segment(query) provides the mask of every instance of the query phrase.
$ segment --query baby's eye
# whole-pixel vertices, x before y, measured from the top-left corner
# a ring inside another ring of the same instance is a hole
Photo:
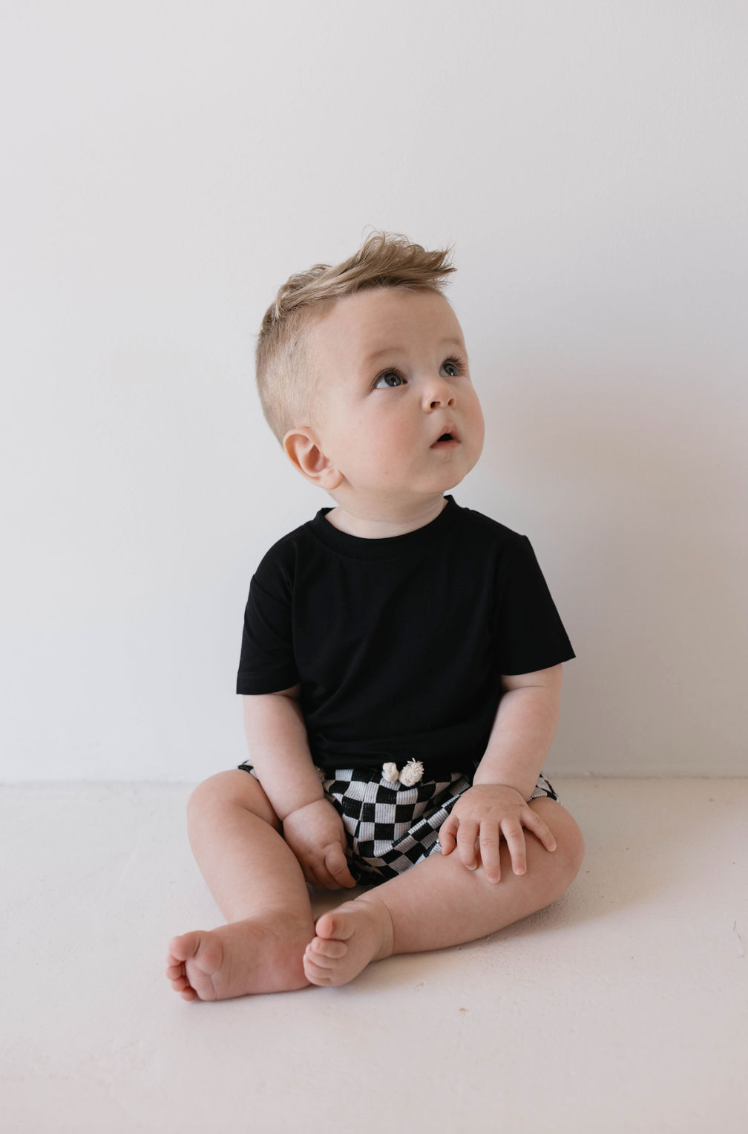
[[[402,377],[397,371],[393,370],[387,370],[378,376],[376,380],[374,388],[386,388],[379,386],[380,379],[387,378],[392,375],[402,380]],[[391,389],[392,384],[388,383]]]
[[[393,368],[389,368],[378,375],[373,388],[377,389],[390,388],[399,388],[390,383],[385,387],[379,385],[381,379],[386,379],[392,374],[402,381],[402,376],[399,371]],[[455,370],[457,375],[464,373],[464,363],[456,357],[452,357],[444,360],[443,367],[451,367]]]

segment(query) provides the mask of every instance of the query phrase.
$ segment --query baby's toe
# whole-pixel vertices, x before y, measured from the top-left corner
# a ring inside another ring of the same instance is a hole
[[[184,984],[173,984],[172,986],[174,991],[178,993],[184,1000],[193,1000],[197,998],[197,992],[188,982],[184,982]]]
[[[315,958],[324,959],[339,959],[346,955],[348,951],[348,946],[344,942],[330,938],[323,938],[315,937],[310,945],[310,949]]]
[[[313,984],[318,985],[330,983],[332,979],[332,961],[329,965],[325,965],[314,960],[305,955],[303,959],[303,965],[306,978]]]
[[[181,962],[168,965],[165,971],[165,973],[173,990],[181,995],[185,1000],[192,1000],[196,998],[197,994],[186,975],[185,964]]]
[[[336,964],[336,960],[319,953],[311,948],[307,948],[303,958],[305,969],[313,969],[316,971],[323,971],[328,970]]]
[[[169,943],[168,948],[168,960],[173,964],[178,964],[186,961],[192,958],[197,951],[200,943],[200,935],[199,931],[192,931],[185,934],[173,937]]]
[[[356,925],[356,919],[350,916],[347,911],[337,910],[321,916],[315,924],[315,931],[318,938],[344,940],[350,938],[355,931]]]

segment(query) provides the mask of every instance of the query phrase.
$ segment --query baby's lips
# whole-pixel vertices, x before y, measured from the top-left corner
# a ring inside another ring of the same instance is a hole
[[[453,441],[460,441],[460,436],[453,424],[447,424],[434,439],[432,446],[438,443],[441,437],[448,433]]]

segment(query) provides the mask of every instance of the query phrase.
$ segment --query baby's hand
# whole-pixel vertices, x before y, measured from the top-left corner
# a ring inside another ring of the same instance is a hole
[[[550,851],[555,850],[556,844],[552,833],[539,814],[529,807],[519,791],[505,785],[485,784],[474,785],[459,798],[439,832],[439,843],[445,856],[455,849],[455,836],[460,859],[469,870],[477,867],[475,843],[478,837],[480,854],[488,881],[498,882],[501,876],[499,846],[502,830],[509,848],[515,874],[523,874],[526,868],[526,847],[522,824],[531,829]]]
[[[341,818],[334,806],[327,798],[322,798],[292,812],[283,821],[283,836],[300,863],[306,880],[317,889],[336,889],[356,886],[355,882],[348,868],[345,851],[347,845],[345,829]]]

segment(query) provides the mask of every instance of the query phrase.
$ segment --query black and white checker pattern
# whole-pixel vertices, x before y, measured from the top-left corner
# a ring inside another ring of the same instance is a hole
[[[359,884],[375,884],[397,876],[431,854],[441,853],[437,840],[439,829],[461,795],[473,785],[463,772],[446,773],[441,780],[422,780],[410,787],[386,780],[380,767],[376,769],[336,769],[331,777],[323,780],[324,791],[339,812],[348,835],[348,869]],[[530,799],[546,796],[558,801],[558,797],[542,772]],[[246,762],[238,766],[257,777],[251,765]]]

